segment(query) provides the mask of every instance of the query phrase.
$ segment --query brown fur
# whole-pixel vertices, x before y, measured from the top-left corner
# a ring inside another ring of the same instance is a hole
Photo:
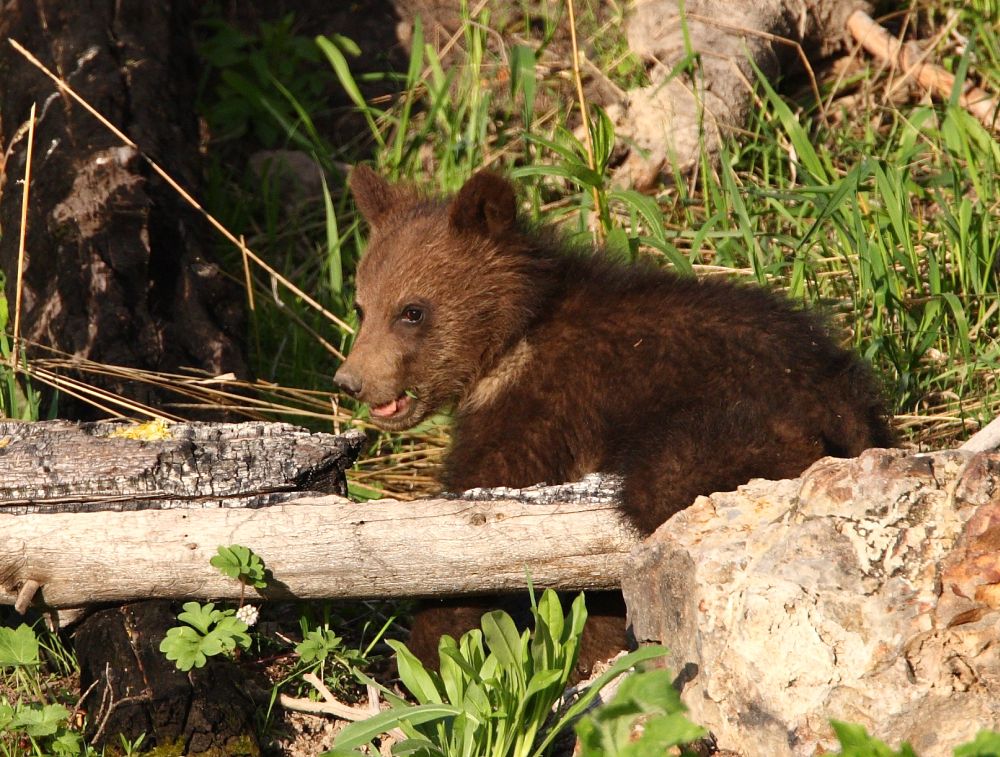
[[[794,477],[823,455],[854,456],[869,447],[894,443],[869,369],[831,340],[817,317],[760,288],[718,280],[695,280],[645,266],[626,267],[567,249],[550,232],[529,229],[517,220],[514,190],[504,178],[485,172],[474,175],[450,202],[428,200],[402,186],[388,184],[367,168],[357,167],[350,178],[352,191],[371,228],[370,244],[357,273],[357,301],[366,313],[356,343],[336,379],[362,400],[379,406],[411,393],[406,413],[381,420],[391,430],[413,425],[443,405],[455,406],[453,444],[444,466],[444,484],[453,491],[482,486],[569,482],[593,471],[613,471],[625,476],[623,511],[647,534],[701,494],[732,489],[754,477]],[[445,628],[439,611],[427,610],[413,631],[419,646],[434,645]],[[421,312],[419,324],[402,317],[409,307]]]

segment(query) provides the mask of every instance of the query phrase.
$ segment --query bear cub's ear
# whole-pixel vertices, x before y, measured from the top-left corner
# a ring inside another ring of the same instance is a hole
[[[353,167],[348,178],[349,187],[359,211],[372,228],[377,227],[388,212],[398,200],[397,193],[392,185],[367,166],[360,164]]]
[[[475,231],[492,236],[500,236],[514,225],[516,218],[516,199],[513,186],[504,178],[497,174],[485,170],[476,173],[464,184],[452,201],[449,210],[449,216],[452,227],[460,231]]]

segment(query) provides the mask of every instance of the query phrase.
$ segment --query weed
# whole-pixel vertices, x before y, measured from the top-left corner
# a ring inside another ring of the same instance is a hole
[[[544,754],[559,733],[585,710],[605,685],[633,665],[664,654],[662,647],[648,647],[619,659],[550,723],[552,708],[560,701],[577,659],[579,643],[586,617],[583,595],[578,596],[565,617],[557,593],[547,589],[532,610],[535,620],[534,633],[517,630],[511,617],[500,610],[484,614],[481,628],[467,632],[458,641],[445,635],[440,642],[440,670],[428,670],[401,642],[389,642],[395,651],[400,680],[418,704],[413,705],[380,686],[394,708],[342,730],[327,757],[344,757],[361,753],[359,748],[390,729],[399,728],[407,738],[394,746],[393,754],[417,754],[425,756],[536,757]]]
[[[168,659],[174,661],[179,670],[184,671],[204,667],[208,657],[235,651],[237,647],[249,649],[251,641],[247,632],[249,625],[238,617],[236,609],[216,610],[214,603],[201,604],[195,601],[183,604],[183,611],[177,617],[185,625],[169,628],[159,647]]]
[[[243,604],[243,592],[246,586],[263,589],[267,585],[265,565],[260,557],[243,545],[218,546],[217,554],[210,559],[210,564],[223,574],[240,582],[241,588],[239,607],[235,609],[215,609],[214,603],[186,602],[178,618],[184,625],[169,628],[159,647],[168,659],[174,661],[178,669],[184,671],[204,667],[209,657],[221,654],[235,653],[237,649],[250,649],[251,639],[247,632],[257,619],[256,608]]]
[[[23,355],[12,356],[13,346],[7,332],[10,324],[8,303],[4,294],[5,276],[0,270],[0,419],[6,418],[24,421],[38,420],[40,416],[40,394],[32,388],[31,383],[15,366],[19,363],[23,363]]]
[[[63,704],[52,700],[42,679],[42,646],[34,630],[24,623],[16,628],[0,627],[0,670],[6,679],[5,688],[28,693],[12,702],[5,696],[0,696],[0,754],[72,755],[86,754],[87,750],[79,733],[71,729],[69,721],[71,713]]]
[[[625,679],[609,702],[581,719],[575,727],[580,746],[579,757],[641,757],[654,754],[667,754],[670,748],[681,747],[681,757],[694,754],[683,747],[707,735],[707,731],[689,721],[684,714],[686,708],[681,702],[679,693],[673,684],[673,676],[665,669],[659,668],[631,674]]]

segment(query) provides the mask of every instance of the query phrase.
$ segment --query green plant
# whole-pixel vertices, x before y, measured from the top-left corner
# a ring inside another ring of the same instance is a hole
[[[236,648],[249,649],[251,641],[247,631],[257,618],[256,609],[249,605],[243,605],[243,592],[246,586],[263,588],[267,585],[266,568],[261,558],[246,547],[240,545],[218,546],[217,554],[210,559],[210,564],[223,574],[239,581],[242,587],[239,609],[215,609],[214,603],[186,602],[178,618],[184,625],[174,627],[168,630],[158,649],[182,671],[203,667],[211,656],[235,652]]]
[[[267,584],[265,567],[262,559],[248,548],[240,545],[231,545],[217,547],[217,554],[210,559],[210,564],[223,574],[237,580],[244,586],[250,586],[256,588],[264,588]]]
[[[296,135],[302,113],[316,113],[322,108],[326,79],[318,72],[319,52],[309,39],[294,33],[294,14],[287,14],[276,21],[260,23],[257,35],[248,35],[216,18],[205,18],[199,24],[207,31],[198,50],[208,64],[202,90],[212,87],[211,96],[204,90],[200,97],[201,109],[215,140],[224,141],[252,134],[263,147],[275,147]]]
[[[0,699],[0,752],[6,755],[23,754],[52,755],[69,757],[89,753],[89,749],[84,745],[80,734],[68,728],[70,712],[61,704],[11,704],[5,699]],[[8,746],[7,741],[16,742]]]
[[[45,699],[38,673],[41,667],[40,645],[35,632],[30,626],[22,623],[16,628],[0,627],[0,668],[12,675],[15,687],[28,689],[39,700]]]
[[[681,703],[679,693],[673,686],[671,673],[664,669],[655,669],[635,673],[625,678],[611,700],[580,720],[575,727],[580,747],[579,757],[642,757],[646,755],[665,754],[670,747],[681,747],[706,736],[707,732],[687,719],[684,714],[686,707]],[[681,748],[682,757],[692,753]]]
[[[0,419],[9,418],[25,421],[39,420],[40,414],[40,395],[32,387],[25,374],[18,371],[16,365],[23,362],[23,355],[13,356],[13,347],[6,331],[10,325],[8,302],[4,294],[5,275],[0,270]]]
[[[299,620],[303,640],[295,646],[295,652],[299,655],[300,665],[296,668],[293,677],[298,677],[305,672],[313,672],[336,690],[347,688],[354,680],[353,670],[360,668],[368,664],[372,648],[381,637],[388,623],[382,629],[365,649],[353,649],[348,647],[341,636],[334,632],[327,621],[317,627],[310,627],[306,618],[302,616]]]
[[[143,753],[141,747],[145,739],[145,734],[141,734],[133,740],[129,740],[124,736],[119,733],[119,742],[121,746],[122,754],[128,757],[132,755],[138,755]]]
[[[864,727],[835,720],[830,722],[842,749],[835,753],[827,753],[826,757],[917,757],[911,745],[904,743],[899,750],[894,750],[882,741],[869,735]],[[981,731],[972,742],[957,746],[953,751],[954,757],[1000,757],[1000,733],[989,731]]]
[[[883,742],[870,736],[862,726],[832,720],[831,724],[841,746],[840,757],[917,757],[909,744],[903,744],[898,751],[892,749]],[[834,757],[831,752],[826,757]]]
[[[10,680],[11,689],[29,692],[26,698],[34,701],[10,701],[5,697],[0,698],[0,754],[31,753],[41,755],[77,755],[86,752],[81,736],[69,727],[70,711],[60,703],[51,701],[41,681],[42,647],[35,631],[24,623],[16,628],[0,627],[0,669]]]
[[[980,731],[973,741],[958,747],[954,750],[954,757],[1000,757],[1000,733],[993,731]]]
[[[208,657],[233,651],[238,647],[248,650],[251,640],[247,632],[249,625],[237,617],[234,609],[216,610],[213,602],[202,605],[196,601],[183,604],[184,611],[177,616],[186,625],[169,628],[159,647],[168,659],[174,661],[179,670],[185,671],[205,666]]]
[[[459,641],[445,635],[440,642],[440,671],[427,670],[401,642],[389,642],[396,652],[400,679],[417,703],[411,705],[383,688],[393,708],[366,721],[350,725],[338,737],[330,757],[355,754],[374,737],[393,728],[400,728],[407,738],[394,746],[393,753],[436,757],[468,755],[479,757],[534,757],[544,754],[557,735],[590,704],[604,685],[630,667],[664,653],[663,648],[649,647],[620,659],[551,722],[553,707],[559,702],[575,664],[586,612],[582,594],[576,599],[565,618],[556,592],[547,589],[534,607],[535,632],[518,632],[510,616],[500,610],[483,615],[482,628],[465,633]]]

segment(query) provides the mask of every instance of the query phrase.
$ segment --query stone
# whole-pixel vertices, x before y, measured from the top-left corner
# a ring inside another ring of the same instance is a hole
[[[676,673],[692,718],[712,731],[722,748],[734,749],[746,757],[810,756],[836,746],[830,718],[858,723],[893,746],[908,740],[922,757],[951,755],[953,747],[1000,723],[1000,453],[956,451],[918,454],[897,450],[870,450],[857,459],[821,459],[798,479],[777,482],[753,481],[734,492],[701,497],[633,551],[622,586],[637,641],[664,643],[671,651],[666,664]]]

